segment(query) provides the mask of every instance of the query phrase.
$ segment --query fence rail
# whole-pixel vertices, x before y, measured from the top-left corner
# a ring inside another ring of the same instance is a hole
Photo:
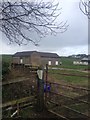
[[[59,113],[58,114],[58,110],[55,111],[55,107],[56,108],[56,110],[59,105],[60,109],[65,109],[65,111],[70,111],[74,113],[72,113],[74,117],[75,114],[77,114],[77,117],[88,118],[88,119],[90,118],[89,115],[88,115],[85,113],[81,111],[83,110],[75,109],[76,105],[80,105],[82,103],[84,106],[88,106],[90,104],[89,100],[88,102],[88,98],[90,90],[90,89],[82,87],[79,87],[72,85],[59,83],[47,81],[47,85],[50,85],[51,89],[48,93],[47,98],[47,107],[49,103],[56,105],[54,107],[52,104],[51,110],[49,107],[49,109],[55,113],[60,115],[67,119],[71,116],[67,117],[69,116],[65,114],[67,113],[63,113],[63,116],[61,113],[63,112]],[[75,96],[71,97],[73,96],[68,95],[63,92],[65,90],[67,90],[68,89],[73,93],[71,94],[75,93]],[[72,105],[74,105],[74,108],[72,108]],[[88,107],[86,109],[86,111],[88,111]],[[78,89],[78,92],[75,92],[75,90],[77,91]],[[64,88],[63,90],[62,92],[62,88]],[[61,89],[61,93],[60,91]],[[83,94],[80,94],[81,93]]]
[[[52,84],[54,84],[62,86],[70,87],[76,89],[84,90],[89,92],[90,90],[90,89],[89,89],[82,87],[77,87],[73,85],[69,84],[64,84],[56,82],[53,82],[47,81],[47,83]]]
[[[88,75],[83,75],[73,74],[61,73],[47,72],[50,74],[57,74],[67,76],[72,76],[81,77],[90,78],[90,76]]]
[[[50,103],[57,105],[54,107],[54,110],[56,106],[56,110],[58,105],[59,106],[60,106],[62,110],[62,107],[74,112],[78,114],[82,115],[82,119],[83,117],[87,118],[90,118],[89,116],[83,113],[69,107],[64,105],[62,105],[53,101],[48,101],[48,105]],[[66,117],[64,116],[66,115],[60,115],[61,114],[53,111],[53,109],[52,107],[52,111],[50,108],[49,112],[50,111],[54,112],[54,113],[59,115],[66,119],[70,120]]]
[[[2,107],[3,116],[5,114],[8,114],[4,116],[7,117],[11,117],[11,118],[15,116],[20,116],[20,114],[19,114],[22,109],[32,106],[34,106],[36,100],[35,96],[29,96],[31,97],[27,97],[20,99],[16,99],[18,100],[11,101],[7,103],[5,103],[1,105],[0,106],[1,107]]]
[[[43,89],[44,89],[43,85],[44,86],[43,76],[42,72],[43,74],[43,68],[35,68],[37,67],[33,68],[30,68],[30,70],[27,66],[28,72],[28,77],[19,77],[18,79],[16,78],[17,79],[7,81],[0,84],[1,86],[2,84],[3,96],[3,102],[5,102],[1,105],[0,103],[0,108],[2,108],[3,117],[5,117],[4,114],[5,116],[5,111],[11,111],[9,115],[9,116],[7,114],[7,118],[8,117],[14,117],[14,115],[19,114],[19,112],[20,110],[28,107],[32,105],[38,110],[36,111],[40,111],[44,109],[44,106],[41,105],[44,105],[44,94]],[[31,97],[26,97],[29,96]],[[26,98],[21,98],[24,97]],[[15,69],[17,69],[16,67]],[[42,79],[41,77],[42,75]],[[10,96],[11,94],[11,98]],[[10,102],[7,102],[8,101]],[[12,112],[14,113],[11,113]]]
[[[47,66],[44,70],[46,76],[44,76],[44,81],[39,79],[36,75],[37,75],[37,71],[36,73],[37,68],[30,71],[29,69],[29,71],[30,75],[32,73],[34,73],[34,75],[32,74],[31,77],[27,78],[22,78],[1,83],[0,84],[1,85],[5,87],[10,84],[14,84],[20,82],[27,81],[34,77],[39,80],[36,83],[36,91],[38,92],[35,92],[34,96],[27,97],[15,100],[14,100],[11,102],[5,103],[1,105],[0,104],[0,108],[2,107],[4,111],[9,111],[11,109],[15,109],[14,114],[13,112],[12,116],[20,111],[18,110],[29,106],[30,106],[35,103],[36,99],[37,99],[38,102],[37,101],[38,106],[42,108],[43,103],[45,102],[45,104],[48,109],[48,111],[66,120],[70,120],[69,119],[69,113],[72,112],[72,116],[74,116],[76,114],[81,117],[88,118],[90,118],[86,113],[81,111],[81,110],[75,108],[77,104],[80,105],[81,105],[82,102],[83,104],[86,108],[89,103],[88,98],[88,94],[90,91],[90,89],[82,87],[78,87],[71,84],[65,84],[54,82],[52,82],[48,81],[48,77],[49,73],[51,76],[52,72],[51,74],[48,70],[48,68]],[[82,77],[89,78],[88,75],[84,76],[85,75],[78,75],[62,73],[53,73],[53,74],[57,74],[67,76],[71,76]],[[47,89],[44,96],[44,82],[46,85],[46,90],[48,85],[50,86],[50,90],[48,92]],[[70,92],[71,95],[67,94]],[[74,108],[71,106],[74,105]],[[65,114],[66,111],[68,114]],[[39,76],[41,74],[40,72]],[[30,85],[29,88],[30,90]],[[67,91],[68,89],[68,93]],[[37,98],[35,97],[37,96]],[[43,96],[43,100],[42,98]]]
[[[35,100],[35,96],[29,96],[31,97],[26,97],[19,99],[11,101],[6,103],[0,104],[0,108],[6,108],[14,105],[23,103],[24,106],[24,103],[28,102],[26,103],[28,103],[34,100]]]

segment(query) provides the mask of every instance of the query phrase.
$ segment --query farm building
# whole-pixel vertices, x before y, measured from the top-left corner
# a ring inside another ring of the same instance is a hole
[[[82,65],[88,65],[90,62],[90,56],[82,58],[80,61],[73,61],[73,64]]]
[[[84,58],[80,61],[90,63],[90,56],[88,58]]]
[[[12,63],[17,64],[32,65],[32,66],[41,65],[47,65],[45,64],[52,65],[59,65],[60,57],[61,56],[59,56],[55,53],[40,52],[34,51],[26,51],[22,52],[18,52],[13,55]]]

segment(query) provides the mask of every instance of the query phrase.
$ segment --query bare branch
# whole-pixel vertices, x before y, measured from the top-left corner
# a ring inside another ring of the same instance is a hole
[[[59,3],[54,4],[54,2],[43,2],[42,0],[39,2],[33,1],[35,2],[26,2],[22,0],[14,1],[14,2],[6,0],[8,1],[6,2],[3,0],[0,4],[0,31],[2,31],[6,36],[9,39],[10,43],[16,43],[20,45],[22,44],[26,44],[30,41],[31,42],[35,45],[37,45],[37,41],[30,36],[30,34],[34,34],[33,33],[37,34],[40,38],[44,37],[49,34],[57,34],[59,32],[61,33],[66,31],[68,27],[67,22],[64,23],[63,21],[57,24],[56,21],[56,19],[60,16],[61,12],[61,8],[59,9],[58,10]]]
[[[86,15],[88,16],[88,19],[90,19],[90,0],[80,0],[79,5],[80,10]]]

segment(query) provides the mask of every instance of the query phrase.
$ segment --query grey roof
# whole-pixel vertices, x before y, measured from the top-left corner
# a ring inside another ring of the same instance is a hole
[[[81,60],[83,61],[90,61],[90,58],[89,55],[87,59],[86,57]]]
[[[30,56],[33,52],[37,52],[35,51],[25,51],[23,52],[18,52],[13,55],[13,57],[19,57]]]
[[[59,56],[55,53],[42,52],[39,52],[40,56],[42,57],[46,57],[55,58],[59,58],[61,56]]]
[[[34,52],[40,53],[38,54],[42,57],[44,57],[57,58],[59,58],[59,56],[55,53],[42,52],[32,51],[25,51],[23,52],[18,52],[13,55],[13,57],[24,57],[29,56]]]

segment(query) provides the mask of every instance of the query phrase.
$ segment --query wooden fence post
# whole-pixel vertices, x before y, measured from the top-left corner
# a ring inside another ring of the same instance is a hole
[[[45,105],[47,108],[47,87],[48,75],[48,64],[46,64],[46,82],[45,80],[46,84],[46,88],[45,97]]]
[[[19,116],[20,109],[19,108],[19,103],[17,103],[17,116]]]
[[[43,111],[44,107],[44,71],[43,67],[42,67],[38,69],[37,72],[37,83],[38,87],[37,94],[37,111],[39,112]]]

